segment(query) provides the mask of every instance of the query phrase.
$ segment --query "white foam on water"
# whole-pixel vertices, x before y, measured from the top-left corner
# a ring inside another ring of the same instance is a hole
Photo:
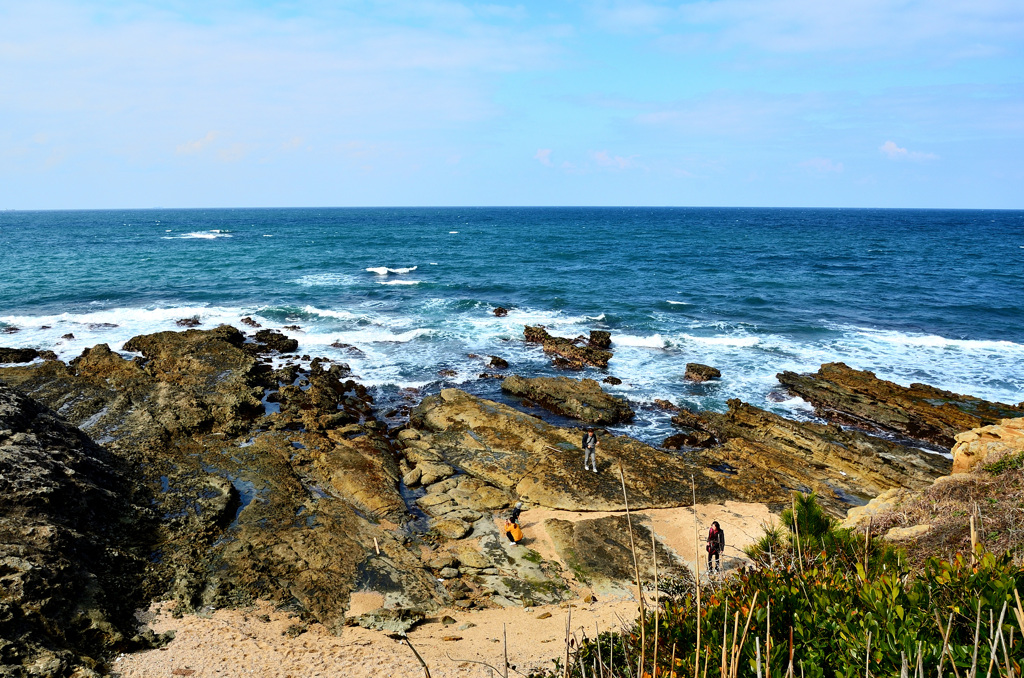
[[[211,240],[221,238],[229,238],[233,237],[230,232],[214,229],[213,230],[205,231],[190,232],[175,236],[165,236],[161,239],[196,239]]]
[[[697,336],[689,334],[682,334],[681,336],[685,341],[700,344],[719,346],[746,347],[756,346],[761,342],[761,338],[754,336]]]
[[[457,234],[460,232],[458,231],[449,231],[449,234]]]
[[[1024,356],[1024,345],[1004,340],[999,341],[951,339],[935,335],[905,333],[883,330],[875,330],[866,328],[852,327],[853,331],[875,341],[904,346],[912,346],[949,349],[958,349],[968,351],[1020,352]]]
[[[666,300],[666,304],[667,303],[671,305],[691,305],[690,303],[681,301],[671,300]]]
[[[626,346],[656,348],[661,349],[666,348],[667,342],[661,334],[656,334],[649,336],[636,336],[625,334],[613,334],[612,337],[613,348],[620,346]]]
[[[386,276],[390,273],[401,274],[405,274],[417,270],[418,266],[399,268],[391,268],[382,266],[380,267],[372,267],[364,269],[368,272],[374,273],[378,275]]]
[[[587,320],[596,321],[603,321],[607,318],[605,313],[601,313],[600,315],[596,316],[584,316]]]
[[[414,280],[385,280],[383,281],[378,281],[378,284],[385,285],[418,285],[422,281]]]
[[[345,310],[337,310],[323,309],[310,305],[306,305],[302,310],[306,313],[328,318],[332,318],[344,320],[351,320],[364,318],[365,316]]]
[[[328,273],[323,273],[319,274],[310,274],[288,282],[308,287],[333,286],[342,286],[356,284],[358,281],[356,277],[348,274]]]

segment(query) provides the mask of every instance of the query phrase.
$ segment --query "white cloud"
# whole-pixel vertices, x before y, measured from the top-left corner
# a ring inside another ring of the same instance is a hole
[[[552,153],[552,149],[539,149],[534,156],[534,159],[538,160],[542,165],[548,166],[552,166],[551,155]]]
[[[826,158],[812,158],[799,163],[801,166],[824,174],[831,173],[842,173],[844,169],[842,162],[834,162],[830,159]]]
[[[880,152],[891,160],[900,161],[923,161],[936,160],[940,157],[933,153],[929,153],[914,151],[910,151],[906,148],[898,146],[895,142],[888,140],[879,147]]]
[[[635,156],[625,157],[617,155],[610,155],[607,151],[603,150],[592,153],[592,157],[599,167],[620,170],[630,169],[639,167],[635,160]]]
[[[185,142],[176,146],[176,154],[181,155],[190,155],[199,153],[215,141],[219,137],[219,133],[215,131],[210,131],[203,137],[199,139]]]

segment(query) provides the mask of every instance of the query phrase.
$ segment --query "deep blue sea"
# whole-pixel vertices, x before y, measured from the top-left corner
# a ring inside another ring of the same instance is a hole
[[[1024,211],[646,208],[425,208],[421,209],[268,209],[0,212],[0,333],[0,345],[54,350],[66,361],[100,341],[116,349],[136,334],[176,328],[175,320],[198,315],[206,328],[250,315],[266,327],[299,326],[300,352],[343,360],[386,401],[408,386],[428,392],[451,385],[494,397],[498,382],[476,378],[486,364],[468,354],[503,356],[520,375],[554,374],[545,354],[522,341],[523,324],[544,324],[554,335],[575,336],[597,328],[612,332],[615,354],[608,372],[624,382],[608,389],[632,400],[640,418],[625,431],[652,442],[670,432],[667,416],[649,405],[657,397],[699,408],[723,409],[732,396],[792,416],[808,416],[806,403],[773,395],[779,370],[813,371],[826,361],[842,361],[900,383],[922,382],[1012,404],[1024,400]],[[709,363],[724,372],[719,383],[694,385],[681,379],[687,362]],[[498,304],[511,310],[506,318],[492,315]],[[362,352],[331,348],[338,341]],[[601,379],[607,374],[589,369],[584,375]],[[442,378],[437,372],[449,369],[457,376]]]

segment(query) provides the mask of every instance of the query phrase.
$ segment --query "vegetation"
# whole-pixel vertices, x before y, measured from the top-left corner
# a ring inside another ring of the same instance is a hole
[[[972,555],[928,559],[922,568],[912,571],[907,559],[882,541],[837,527],[810,496],[794,497],[794,506],[782,515],[781,526],[768,526],[762,539],[750,552],[759,567],[743,570],[720,584],[704,584],[698,606],[694,589],[679,597],[662,599],[626,632],[572,640],[566,663],[557,659],[553,670],[535,676],[617,677],[718,675],[722,677],[759,676],[843,677],[866,676],[1021,676],[1024,659],[1024,612],[1018,591],[1024,590],[1024,572],[1008,554],[999,557],[980,548]]]

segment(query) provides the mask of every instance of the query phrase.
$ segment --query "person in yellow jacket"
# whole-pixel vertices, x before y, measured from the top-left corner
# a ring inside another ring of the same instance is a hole
[[[505,533],[507,537],[512,545],[517,545],[519,541],[523,539],[523,534],[520,525],[515,521],[510,518],[505,521]]]

